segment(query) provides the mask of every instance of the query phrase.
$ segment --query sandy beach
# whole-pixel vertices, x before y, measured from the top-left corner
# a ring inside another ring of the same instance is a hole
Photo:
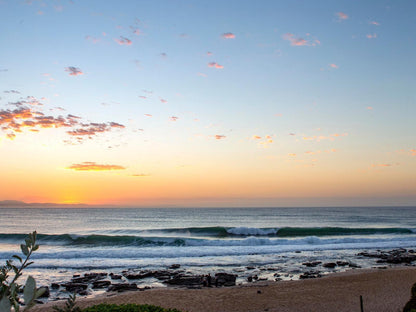
[[[80,307],[84,307],[105,302],[118,304],[126,303],[150,304],[192,312],[245,312],[275,311],[284,312],[288,311],[329,312],[343,312],[360,311],[360,294],[363,298],[365,312],[397,312],[401,310],[410,297],[410,288],[416,281],[416,267],[398,267],[394,268],[367,270],[351,270],[347,272],[331,274],[321,278],[292,281],[257,283],[232,287],[192,289],[164,288],[122,293],[107,293],[98,297],[89,299],[78,298],[77,302]],[[45,312],[52,311],[52,305],[58,305],[57,301],[35,307],[32,311]]]

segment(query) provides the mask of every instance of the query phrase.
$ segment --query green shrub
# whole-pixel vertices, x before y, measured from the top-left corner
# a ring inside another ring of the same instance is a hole
[[[82,312],[182,312],[176,309],[167,309],[160,307],[152,305],[146,305],[148,304],[143,305],[131,304],[123,304],[119,305],[113,304],[101,304],[93,306],[83,309]]]
[[[27,311],[35,304],[35,300],[41,296],[44,293],[45,289],[37,289],[35,280],[32,276],[28,276],[25,286],[20,285],[17,281],[22,274],[23,270],[33,263],[28,261],[33,252],[37,250],[40,246],[36,244],[36,238],[37,234],[35,230],[34,232],[29,234],[25,240],[25,244],[20,245],[22,253],[26,258],[23,260],[20,256],[16,255],[11,256],[14,259],[7,260],[5,265],[1,266],[0,271],[0,312],[11,312],[13,307],[15,312],[19,312],[20,308],[20,302],[19,293],[23,292],[24,305],[27,307],[23,310]],[[20,266],[16,266],[13,261],[17,260],[20,264]],[[10,275],[11,272],[14,276]]]

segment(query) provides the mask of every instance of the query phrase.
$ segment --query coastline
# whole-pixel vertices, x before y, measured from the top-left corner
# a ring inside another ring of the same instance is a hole
[[[93,298],[77,298],[77,305],[81,307],[89,306],[101,303],[112,303],[119,304],[126,303],[149,304],[191,312],[219,312],[223,311],[234,312],[249,312],[272,311],[287,312],[291,311],[330,312],[336,311],[341,312],[360,311],[360,294],[363,298],[364,304],[364,311],[390,312],[401,311],[404,306],[409,299],[411,286],[416,282],[416,267],[411,266],[386,268],[387,269],[354,269],[343,272],[330,274],[319,278],[292,281],[266,282],[259,282],[230,287],[193,289],[175,288],[155,288],[150,290],[121,293],[106,293]],[[65,301],[58,301],[36,306],[32,311],[37,312],[50,312],[54,305],[63,305]]]

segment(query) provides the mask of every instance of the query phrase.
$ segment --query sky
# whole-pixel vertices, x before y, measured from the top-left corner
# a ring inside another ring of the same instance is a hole
[[[324,1],[274,0],[251,1],[131,0],[110,1],[78,0],[0,0],[0,200],[148,207],[215,207],[416,205],[416,32],[416,2],[411,0]]]

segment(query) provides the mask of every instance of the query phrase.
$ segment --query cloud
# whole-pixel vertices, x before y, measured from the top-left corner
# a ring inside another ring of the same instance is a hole
[[[262,137],[257,135],[253,135],[252,138],[252,139],[257,140],[261,139]]]
[[[87,35],[85,38],[86,40],[92,42],[94,44],[96,44],[100,42],[100,39]]]
[[[137,28],[132,26],[130,26],[131,29],[134,34],[138,36],[141,35],[141,31]]]
[[[177,121],[179,118],[180,117],[172,116],[170,118],[171,121]]]
[[[340,134],[339,133],[335,133],[328,136],[305,136],[304,135],[303,140],[315,141],[319,142],[323,140],[328,140],[333,141],[337,138],[341,137],[348,136],[348,133],[344,133]]]
[[[392,164],[387,163],[383,164],[372,164],[373,169],[374,168],[379,167],[391,167],[394,165]]]
[[[218,134],[213,137],[217,140],[225,139],[227,137],[224,135],[218,135]]]
[[[303,38],[297,37],[293,34],[291,33],[287,33],[282,36],[283,39],[288,41],[290,42],[292,46],[315,46],[320,44],[320,41],[316,39],[312,40],[307,40]],[[310,34],[306,34],[306,36],[310,36]]]
[[[377,38],[377,34],[375,33],[371,34],[367,34],[366,37],[369,39],[373,39]]]
[[[66,66],[65,71],[69,72],[70,77],[71,76],[76,76],[85,74],[81,71],[81,69],[76,67],[70,66],[71,67],[67,67]]]
[[[120,39],[113,39],[120,45],[131,45],[132,43],[133,42],[129,39],[125,37],[121,36],[120,35]]]
[[[169,102],[165,99],[161,98],[160,101],[160,102],[164,104],[168,103]]]
[[[80,126],[76,129],[68,131],[66,132],[71,136],[77,137],[81,139],[83,138],[81,137],[87,137],[90,139],[94,136],[100,133],[108,132],[112,130],[112,128],[125,128],[125,126],[117,123],[111,122],[107,123],[86,123],[88,124],[82,123],[78,125]]]
[[[220,69],[223,69],[224,67],[224,66],[219,64],[215,62],[210,62],[209,64],[208,62],[208,67]]]
[[[338,69],[339,67],[339,66],[333,63],[328,65],[330,66],[329,67],[334,69]]]
[[[378,22],[374,21],[370,21],[369,24],[372,25],[379,26],[382,25]]]
[[[338,20],[339,21],[346,20],[350,17],[348,15],[342,12],[338,12],[334,14],[337,16]]]
[[[236,35],[230,32],[226,33],[224,33],[220,36],[224,39],[235,39],[236,36],[234,36]]]
[[[6,93],[10,94],[8,93],[16,94],[20,94],[20,92],[16,90],[7,90],[2,92]]]
[[[412,156],[416,156],[416,149],[411,149],[410,151]]]
[[[298,155],[295,153],[289,153],[288,156],[292,157],[296,157]]]
[[[135,177],[148,177],[151,175],[149,174],[145,174],[142,173],[138,174],[133,174],[130,176]]]
[[[24,129],[34,132],[39,132],[40,129],[57,128],[69,128],[71,129],[65,132],[72,137],[76,137],[79,142],[83,140],[87,135],[89,139],[96,134],[110,131],[116,128],[122,129],[126,127],[118,122],[98,123],[83,123],[81,117],[71,114],[64,116],[60,115],[56,116],[46,115],[37,107],[43,105],[35,97],[27,97],[26,100],[22,100],[11,104],[17,107],[14,109],[0,110],[0,129],[7,132],[6,137],[13,139],[16,137],[16,133],[22,133]]]
[[[148,117],[152,117],[152,114],[149,114],[145,113],[147,114],[143,114]]]
[[[94,162],[85,162],[78,164],[74,164],[68,167],[65,168],[77,171],[101,171],[118,170],[122,170],[126,169],[125,167],[117,165],[108,165],[98,164]]]

